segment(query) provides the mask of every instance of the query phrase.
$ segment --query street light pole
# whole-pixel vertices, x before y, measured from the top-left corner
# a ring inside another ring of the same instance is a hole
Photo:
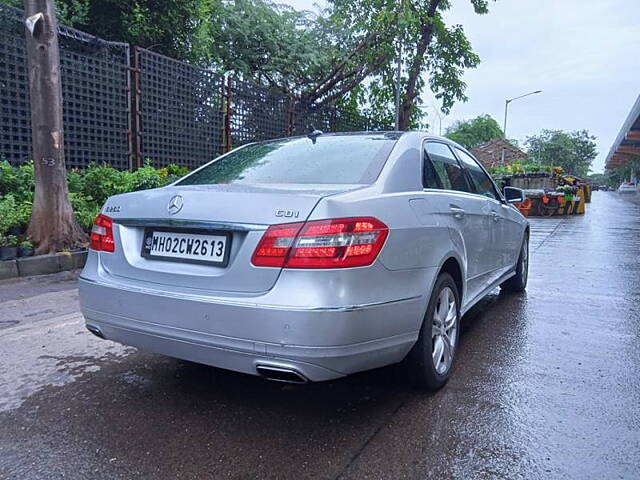
[[[508,112],[508,107],[511,100],[507,99],[505,101],[504,117],[503,128],[503,133],[506,139],[507,120]]]
[[[535,90],[537,91],[530,92],[510,99],[506,99],[505,102],[504,118],[503,127],[503,133],[506,142],[507,136],[507,127],[508,107],[511,102],[531,95],[538,94],[542,92],[541,90]],[[503,146],[502,153],[501,164],[504,165],[505,161],[505,150]]]

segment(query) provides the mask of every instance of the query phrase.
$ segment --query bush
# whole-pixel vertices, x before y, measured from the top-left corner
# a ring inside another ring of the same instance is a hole
[[[162,173],[164,169],[162,170],[157,170],[152,167],[148,161],[142,167],[132,173],[127,172],[129,176],[128,183],[128,191],[135,191],[160,187],[167,184],[167,175]]]
[[[27,200],[19,201],[12,193],[0,198],[0,233],[5,233],[13,229],[23,230],[25,229],[29,221],[31,214],[31,202]]]
[[[82,180],[74,179],[74,187],[80,186],[80,193],[86,197],[91,199],[101,205],[105,202],[108,197],[114,195],[130,191],[128,183],[128,177],[130,172],[116,170],[106,165],[90,164],[84,171],[82,175]]]
[[[165,186],[188,173],[188,169],[175,165],[169,165],[161,169],[154,169],[149,160],[144,166],[133,172],[116,170],[107,165],[91,164],[85,169],[70,169],[67,174],[70,200],[76,220],[84,229],[89,230],[101,207],[109,196],[134,191]],[[34,171],[33,162],[16,167],[11,166],[3,160],[0,164],[0,236],[6,239],[9,231],[23,233],[27,226],[31,215],[34,185]]]
[[[34,178],[34,171],[33,164],[30,162],[15,168],[10,166],[8,162],[2,161],[0,164],[0,198],[6,195],[10,194],[20,201],[25,200],[32,201],[33,196]]]
[[[69,196],[76,220],[81,227],[86,230],[90,230],[94,221],[100,210],[102,204],[99,204],[89,197],[84,196],[79,193],[70,193]]]
[[[165,168],[160,170],[161,171],[166,170],[168,176],[175,178],[176,180],[179,178],[184,176],[188,174],[189,172],[188,168],[180,166],[173,164],[171,164],[166,167]]]
[[[85,181],[84,183],[84,171],[76,169],[72,169],[67,172],[68,189],[70,193],[82,193],[84,190]]]
[[[0,197],[12,192],[15,192],[17,183],[16,180],[16,169],[10,166],[8,162],[2,161],[0,164]]]

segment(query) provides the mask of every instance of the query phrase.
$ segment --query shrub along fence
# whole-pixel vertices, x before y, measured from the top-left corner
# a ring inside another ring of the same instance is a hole
[[[312,125],[324,131],[348,131],[367,130],[370,124],[365,116],[349,114],[330,104],[319,108],[299,104],[293,97],[161,55],[145,49],[118,42],[110,42],[65,26],[59,26],[62,76],[66,163],[70,167],[85,167],[93,162],[104,163],[118,169],[138,169],[147,158],[157,167],[173,164],[194,168],[237,146],[254,141],[303,133]],[[19,10],[0,3],[0,151],[0,160],[5,159],[14,166],[31,160],[31,127],[28,78],[23,13]]]

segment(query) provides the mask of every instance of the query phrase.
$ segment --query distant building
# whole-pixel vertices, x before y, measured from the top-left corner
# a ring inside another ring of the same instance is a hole
[[[504,164],[507,165],[515,161],[521,161],[527,158],[527,154],[506,140],[500,138],[496,138],[472,148],[471,151],[477,159],[483,163],[485,167],[500,165],[502,164],[503,148],[504,150]]]

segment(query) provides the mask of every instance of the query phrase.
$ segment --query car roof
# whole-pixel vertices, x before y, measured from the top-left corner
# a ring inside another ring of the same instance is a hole
[[[380,130],[376,131],[355,131],[333,132],[323,132],[322,137],[331,136],[363,136],[382,135],[397,136],[396,140],[402,137],[413,136],[423,138],[427,138],[436,140],[440,140],[447,143],[458,146],[458,144],[445,137],[436,135],[425,131],[415,130],[404,131],[390,130]],[[308,136],[308,134],[300,134],[293,136],[273,138],[251,143],[257,143],[304,138]]]

